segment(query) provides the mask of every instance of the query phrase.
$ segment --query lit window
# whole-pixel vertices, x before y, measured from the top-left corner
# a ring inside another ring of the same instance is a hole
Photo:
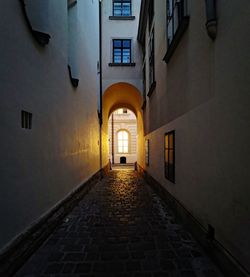
[[[131,0],[113,0],[113,16],[131,16]]]
[[[113,63],[131,63],[131,40],[129,39],[114,39],[113,42]]]
[[[118,153],[128,153],[128,147],[129,145],[128,146],[129,140],[128,142],[129,138],[129,135],[127,131],[123,130],[122,130],[118,132]]]
[[[165,134],[165,177],[169,180],[173,182],[175,182],[175,132],[173,131],[170,132]]]

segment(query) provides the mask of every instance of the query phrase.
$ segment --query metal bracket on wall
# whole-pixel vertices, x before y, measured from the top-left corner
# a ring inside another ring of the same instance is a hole
[[[25,0],[20,0],[20,4],[21,2],[23,12],[27,25],[33,36],[36,40],[41,46],[44,46],[48,44],[51,37],[49,34],[39,31],[33,29],[32,25],[27,12],[26,7]]]
[[[72,86],[76,88],[77,86],[78,88],[79,80],[79,79],[73,77],[72,74],[70,65],[68,65],[69,74],[72,85]]]

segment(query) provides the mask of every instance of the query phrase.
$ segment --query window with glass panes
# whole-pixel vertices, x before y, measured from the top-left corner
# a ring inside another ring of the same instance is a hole
[[[131,63],[131,40],[129,39],[114,39],[113,42],[113,63]]]
[[[129,135],[127,131],[123,130],[122,130],[118,132],[118,153],[128,153],[129,141]]]
[[[154,55],[154,29],[153,29],[150,37],[149,48],[149,85],[151,86],[155,81],[155,72]]]
[[[169,180],[173,182],[175,182],[175,131],[172,131],[165,134],[165,153],[164,157],[165,165],[165,177]]]
[[[131,16],[131,0],[113,0],[113,16]]]
[[[176,33],[184,18],[185,13],[185,9],[186,1],[184,0],[167,0],[167,29],[168,45],[170,45],[171,44]]]

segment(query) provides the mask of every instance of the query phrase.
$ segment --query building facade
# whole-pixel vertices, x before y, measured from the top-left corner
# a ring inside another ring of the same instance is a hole
[[[99,86],[97,64],[99,60],[99,43],[98,39],[99,27],[98,13],[99,1],[35,0],[25,0],[21,1],[12,0],[0,2],[1,39],[0,48],[1,54],[0,73],[1,93],[0,97],[1,127],[1,152],[3,157],[0,162],[1,177],[0,196],[0,217],[1,221],[0,240],[0,250],[8,244],[16,237],[23,233],[69,194],[99,170],[99,124],[97,115]]]
[[[136,117],[132,111],[122,108],[124,109],[119,109],[112,113],[109,120],[109,159],[112,164],[134,164],[137,160],[137,121]]]
[[[234,1],[200,1],[184,0],[178,1],[166,0],[146,1],[142,1],[138,37],[144,53],[142,72],[144,73],[144,101],[143,110],[145,137],[149,151],[142,166],[148,174],[166,190],[180,207],[194,218],[206,233],[211,235],[221,247],[222,252],[226,250],[241,267],[249,271],[250,249],[250,240],[249,201],[250,189],[248,183],[249,177],[249,122],[250,54],[249,50],[250,42],[250,4],[247,0],[240,3]]]
[[[0,217],[1,221],[0,240],[0,261],[14,241],[18,242],[25,232],[46,217],[50,211],[54,211],[84,183],[108,164],[111,131],[108,122],[113,112],[121,108],[131,110],[130,118],[134,125],[118,121],[114,127],[115,163],[125,157],[127,163],[138,161],[138,168],[169,197],[171,203],[195,223],[215,247],[247,276],[250,271],[250,229],[249,147],[250,135],[249,126],[250,78],[250,2],[246,0],[239,1],[213,0],[200,1],[188,0],[52,0],[10,0],[0,2],[1,39],[0,48],[1,53],[0,74],[1,91],[0,100],[1,152],[3,157],[0,162]],[[115,113],[115,117],[125,120],[126,115]],[[227,276],[242,276],[229,272]]]
[[[138,158],[142,157],[142,146],[144,137],[141,108],[142,103],[141,98],[142,85],[141,58],[141,48],[137,38],[138,23],[139,23],[140,0],[128,0],[124,1],[102,0],[102,71],[103,105],[103,124],[102,128],[103,146],[102,150],[103,156],[103,164],[106,164],[109,158],[109,147],[108,120],[113,111],[122,108],[126,108],[130,110],[135,114],[137,121],[137,129],[138,137],[137,144]],[[134,161],[133,157],[130,161]]]

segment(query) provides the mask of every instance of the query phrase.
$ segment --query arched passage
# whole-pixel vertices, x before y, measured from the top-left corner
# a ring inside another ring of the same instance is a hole
[[[128,83],[119,82],[121,83],[116,83],[107,88],[103,95],[103,133],[102,131],[103,149],[102,155],[103,161],[102,160],[104,166],[108,163],[109,155],[108,129],[108,120],[111,113],[118,109],[122,108],[126,108],[132,111],[135,115],[137,119],[137,155],[138,159],[137,160],[139,164],[141,164],[143,152],[144,138],[143,140],[144,135],[143,126],[143,120],[141,108],[142,104],[142,97],[140,91],[134,86]]]

